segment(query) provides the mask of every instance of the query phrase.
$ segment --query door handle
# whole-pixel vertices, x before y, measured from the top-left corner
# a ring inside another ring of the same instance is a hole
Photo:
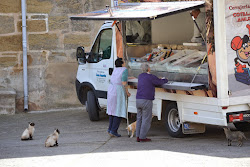
[[[114,68],[109,68],[109,75],[112,75],[113,69]]]

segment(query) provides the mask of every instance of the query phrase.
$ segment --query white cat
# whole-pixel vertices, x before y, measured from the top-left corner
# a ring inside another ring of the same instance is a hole
[[[57,129],[55,129],[54,133],[48,136],[45,142],[45,147],[51,147],[58,146],[58,142],[57,142],[59,137],[60,131]]]
[[[32,140],[33,138],[34,133],[35,129],[34,126],[36,125],[32,122],[29,122],[29,124],[28,128],[26,128],[22,134],[21,139],[22,140]]]

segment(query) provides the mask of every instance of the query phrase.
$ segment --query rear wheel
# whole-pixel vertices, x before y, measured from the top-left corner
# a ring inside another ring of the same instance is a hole
[[[176,103],[169,103],[166,108],[166,110],[164,115],[165,125],[169,135],[173,137],[182,137],[185,135],[182,132],[182,123],[181,125],[180,120],[178,110]]]
[[[235,122],[234,125],[235,126],[237,130],[245,132],[246,131],[250,131],[250,123],[248,122]]]
[[[88,91],[87,94],[87,98],[86,109],[88,113],[89,117],[90,120],[93,121],[98,121],[99,119],[99,110],[97,105],[97,101],[95,95],[93,91]]]

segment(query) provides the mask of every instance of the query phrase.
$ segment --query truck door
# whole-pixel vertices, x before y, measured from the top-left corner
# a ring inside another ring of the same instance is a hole
[[[106,92],[108,88],[109,82],[111,76],[111,72],[113,68],[112,39],[112,29],[110,28],[105,28],[107,29],[102,29],[99,33],[92,47],[90,54],[88,63],[90,71],[90,75],[89,75],[91,82],[95,88],[97,92],[97,93],[101,93],[104,91]]]

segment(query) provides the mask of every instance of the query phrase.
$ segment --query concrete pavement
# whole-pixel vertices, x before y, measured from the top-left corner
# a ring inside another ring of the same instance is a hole
[[[80,110],[73,110],[69,111],[65,111],[42,113],[21,113],[13,115],[0,115],[0,167],[11,167],[16,166],[20,167],[41,166],[96,166],[150,166],[155,165],[160,166],[216,166],[250,166],[250,141],[244,141],[243,147],[237,147],[235,142],[231,147],[226,146],[228,145],[221,127],[213,126],[208,126],[206,133],[204,134],[191,135],[184,138],[172,138],[166,132],[164,126],[161,122],[154,120],[148,136],[152,139],[152,142],[144,143],[140,143],[136,142],[136,138],[131,139],[127,137],[126,126],[126,120],[122,121],[119,131],[122,136],[121,138],[110,138],[106,131],[108,126],[108,118],[105,113],[101,113],[101,120],[97,122],[93,122],[89,121],[87,112]],[[52,133],[55,128],[58,128],[61,132],[58,142],[60,146],[51,148],[45,148],[44,143],[48,135]],[[28,141],[21,141],[20,138],[23,131],[28,125],[29,121],[35,122],[35,129],[34,140]],[[244,134],[250,139],[250,132]]]

